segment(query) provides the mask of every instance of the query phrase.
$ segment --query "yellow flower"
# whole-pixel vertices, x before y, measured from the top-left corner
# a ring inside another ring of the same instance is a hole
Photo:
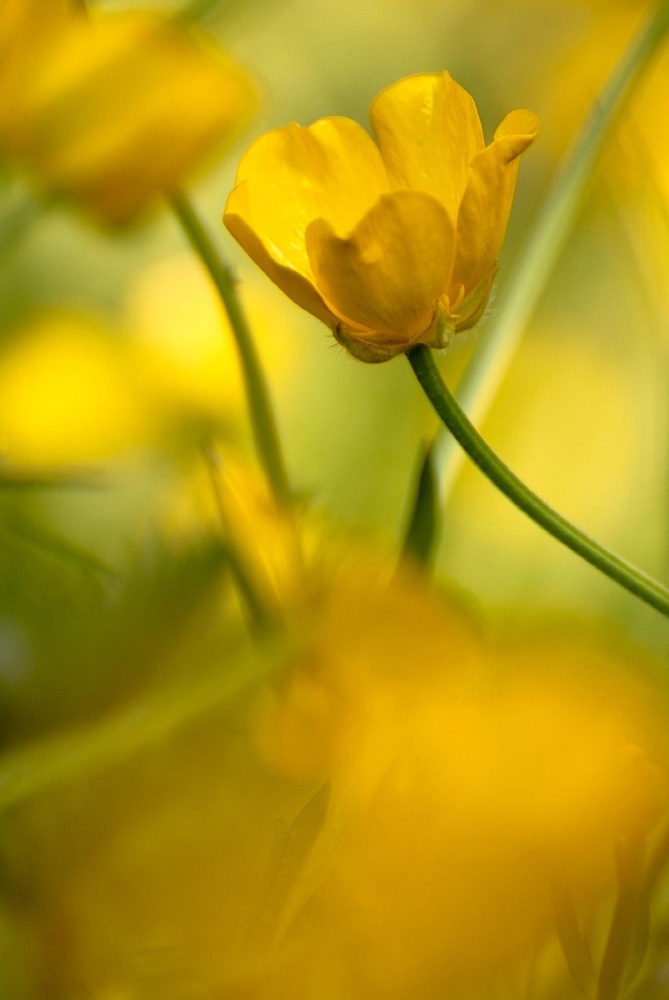
[[[33,318],[22,328],[16,331],[0,353],[0,456],[19,465],[53,465],[102,460],[145,447],[153,441],[158,429],[141,375],[123,341],[88,319],[66,314],[52,313]]]
[[[381,362],[419,342],[438,347],[445,346],[456,332],[473,326],[484,313],[511,207],[520,154],[531,144],[538,131],[538,119],[528,111],[512,111],[497,129],[493,142],[486,147],[474,100],[445,72],[407,77],[382,92],[373,102],[370,114],[377,145],[358,123],[339,117],[324,118],[306,129],[293,124],[257,139],[242,160],[223,218],[227,228],[254,260],[295,302],[331,327],[337,339],[362,361]]]
[[[157,195],[172,192],[215,146],[234,137],[246,123],[254,104],[254,91],[248,76],[201,36],[157,15],[146,12],[83,16],[72,11],[65,27],[53,33],[52,44],[41,48],[38,60],[26,44],[21,82],[0,112],[0,152],[30,168],[44,187],[56,193],[74,197],[105,222],[122,223],[131,219]]]
[[[9,120],[13,118],[12,109],[18,94],[22,93],[48,47],[53,44],[59,33],[69,22],[73,14],[73,4],[68,0],[3,0],[0,10],[0,109],[0,142],[4,143],[4,134]]]
[[[238,353],[220,297],[209,275],[192,253],[183,251],[153,262],[140,272],[130,288],[125,309],[126,323],[166,411],[192,420],[199,426],[214,426],[239,437],[241,425],[246,426],[246,400]],[[256,271],[241,285],[241,295],[255,334],[263,366],[271,379],[274,391],[287,390],[293,381],[297,345],[292,313],[286,299]]]
[[[642,837],[654,828],[665,806],[666,703],[640,656],[598,635],[537,628],[518,635],[517,627],[491,643],[457,604],[429,592],[419,580],[398,574],[384,591],[369,573],[352,564],[312,610],[319,616],[301,653],[280,678],[259,720],[259,747],[267,761],[288,777],[332,781],[332,807],[305,879],[321,872],[318,882],[295,890],[294,899],[309,897],[309,906],[286,935],[286,952],[308,937],[302,953],[317,956],[315,972],[328,967],[308,936],[320,934],[333,966],[348,967],[360,990],[289,992],[294,968],[274,970],[281,983],[270,995],[329,996],[490,996],[472,985],[511,967],[553,934],[552,886],[565,887],[586,913],[613,888],[613,843],[624,837]]]

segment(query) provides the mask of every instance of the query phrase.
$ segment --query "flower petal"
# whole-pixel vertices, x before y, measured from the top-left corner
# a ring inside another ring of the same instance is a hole
[[[3,153],[13,152],[16,129],[21,127],[25,111],[23,105],[25,91],[38,71],[41,62],[64,30],[74,21],[83,21],[84,11],[76,9],[69,0],[4,0],[0,6],[0,147]]]
[[[298,254],[293,245],[285,255],[267,236],[265,232],[255,230],[249,220],[257,218],[250,208],[250,182],[246,180],[238,184],[229,195],[223,219],[228,230],[249,256],[274,283],[295,303],[332,328],[339,322],[338,318],[333,315],[314,286],[314,280],[308,260],[302,263],[302,253]],[[291,261],[285,264],[279,263],[281,259]],[[307,257],[305,248],[303,256]]]
[[[314,282],[305,244],[305,230],[314,219],[325,218],[340,233],[349,233],[388,187],[386,173],[377,148],[370,137],[360,125],[347,118],[324,118],[306,129],[294,124],[272,131],[256,141],[241,160],[237,175],[237,187],[230,196],[224,216],[224,223],[251,256],[290,297],[313,313],[315,309],[304,301],[304,280]],[[302,278],[293,279],[290,270]]]
[[[418,340],[431,325],[439,297],[444,291],[451,265],[454,245],[453,226],[443,206],[432,197],[421,192],[397,191],[381,197],[348,238],[340,238],[326,220],[317,220],[309,226],[306,236],[307,249],[318,287],[331,309],[348,325],[360,330],[360,340],[388,345],[409,344]]]
[[[447,72],[410,76],[387,88],[373,102],[370,112],[371,122],[393,187],[425,191],[440,201],[454,222],[467,182],[470,163],[484,148],[484,139],[476,106],[469,94],[453,80]]]
[[[31,166],[44,185],[54,191],[77,198],[104,221],[126,223],[156,197],[174,190],[216,145],[231,141],[248,121],[256,100],[251,79],[196,30],[185,30],[161,15],[128,12],[75,18],[43,60],[21,97],[22,125],[15,139],[15,152]]]
[[[494,141],[479,154],[471,165],[469,180],[458,215],[456,252],[454,272],[450,287],[457,288],[464,285],[467,295],[493,270],[503,241],[510,213],[515,187],[520,155],[535,140],[539,127],[539,120],[529,111],[518,110],[508,114],[496,131]]]

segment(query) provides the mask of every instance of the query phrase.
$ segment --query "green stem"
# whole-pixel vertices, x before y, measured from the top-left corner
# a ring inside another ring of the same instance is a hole
[[[174,19],[178,21],[191,22],[195,22],[203,20],[215,12],[217,8],[221,5],[221,0],[190,0],[174,14]]]
[[[575,222],[603,146],[622,107],[669,29],[669,2],[664,0],[627,50],[593,108],[525,244],[507,295],[501,301],[462,380],[457,395],[462,408],[475,423],[480,423],[499,387]],[[435,456],[441,502],[445,504],[458,471],[461,455],[450,436],[442,433],[438,438]]]
[[[275,419],[266,382],[250,329],[238,297],[235,281],[230,270],[220,257],[210,237],[186,194],[178,191],[171,198],[173,209],[191,244],[207,269],[219,293],[227,313],[238,350],[243,372],[254,438],[258,455],[276,499],[282,505],[287,505],[291,497]]]
[[[439,417],[470,458],[495,486],[541,527],[596,568],[669,618],[669,590],[595,541],[554,510],[527,487],[497,456],[477,431],[443,381],[430,350],[424,345],[418,345],[407,352],[408,359],[423,389]]]
[[[240,650],[228,668],[222,671],[219,664],[215,670],[190,678],[187,682],[151,694],[96,722],[42,739],[0,755],[0,813],[36,796],[70,784],[84,777],[117,767],[140,753],[169,740],[175,735],[228,704],[282,662],[283,647],[278,643],[276,647],[264,646],[262,657],[252,650]]]
[[[432,449],[428,445],[423,452],[419,477],[403,548],[403,556],[413,558],[419,565],[428,568],[434,553],[439,527],[439,502]]]

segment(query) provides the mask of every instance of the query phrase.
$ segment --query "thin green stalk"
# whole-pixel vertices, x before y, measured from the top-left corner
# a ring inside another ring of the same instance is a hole
[[[119,574],[96,555],[62,535],[54,529],[31,518],[18,508],[13,511],[5,511],[0,526],[0,538],[3,534],[18,539],[23,543],[51,556],[68,562],[84,572],[94,574],[108,581],[115,581]]]
[[[432,450],[432,446],[427,446],[423,453],[419,477],[409,522],[406,532],[402,556],[413,558],[420,566],[428,567],[434,553],[439,526],[439,502]]]
[[[190,0],[174,14],[174,19],[178,21],[192,22],[203,21],[211,15],[215,13],[218,7],[221,6],[222,0]]]
[[[479,434],[443,381],[434,360],[431,350],[424,345],[418,345],[407,352],[407,357],[423,389],[439,417],[470,458],[495,486],[542,528],[596,568],[669,618],[669,590],[592,539],[538,497],[506,466]]]
[[[277,643],[276,649],[266,646],[261,657],[251,650],[240,650],[228,669],[222,671],[219,664],[214,671],[191,678],[186,682],[149,695],[96,722],[38,740],[0,755],[0,813],[34,797],[119,765],[152,747],[166,742],[201,718],[214,713],[276,667],[283,655],[283,647]]]
[[[473,423],[480,424],[501,383],[575,222],[604,144],[621,110],[669,29],[669,2],[664,0],[626,51],[594,106],[525,244],[506,295],[501,301],[462,380],[456,396]],[[442,432],[436,441],[435,458],[441,502],[444,506],[458,472],[462,456],[450,436]]]
[[[207,269],[219,293],[227,313],[238,350],[244,376],[246,392],[254,438],[258,455],[278,504],[285,505],[290,501],[290,491],[276,423],[265,378],[248,323],[238,297],[235,281],[231,271],[221,258],[204,226],[186,194],[180,191],[172,195],[171,200],[174,211],[192,246]]]

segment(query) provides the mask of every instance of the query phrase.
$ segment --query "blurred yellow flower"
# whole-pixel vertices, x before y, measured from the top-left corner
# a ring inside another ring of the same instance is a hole
[[[125,311],[126,325],[157,395],[172,413],[179,411],[197,420],[236,430],[246,419],[245,391],[237,349],[223,305],[210,277],[194,254],[184,252],[161,258],[140,272],[129,291]],[[285,314],[291,309],[275,288],[257,274],[240,284],[240,295],[249,316],[263,364],[275,390],[281,390],[294,375],[298,351],[292,318]]]
[[[552,887],[558,880],[582,906],[601,899],[613,886],[613,842],[620,838],[647,834],[664,808],[666,755],[664,700],[635,658],[609,648],[605,637],[536,632],[492,644],[456,603],[429,593],[418,580],[400,577],[384,589],[367,569],[350,563],[316,609],[310,639],[261,714],[260,742],[266,760],[291,777],[333,778],[333,806],[310,872],[319,872],[307,919],[295,921],[286,945],[314,934],[340,965],[383,996],[453,995],[445,985],[466,985],[528,954],[553,931]],[[304,996],[320,996],[313,984]],[[332,996],[359,995],[346,989]]]
[[[377,145],[357,122],[335,117],[322,119],[306,129],[293,124],[265,135],[255,142],[240,162],[236,186],[228,199],[224,217],[225,225],[258,265],[298,304],[330,326],[338,340],[363,361],[384,361],[418,342],[444,347],[456,332],[473,326],[481,316],[488,300],[511,207],[520,155],[532,142],[538,131],[538,119],[528,111],[512,111],[497,129],[493,142],[486,147],[474,100],[445,72],[407,77],[382,92],[373,102],[370,114]]]
[[[340,539],[322,537],[307,555],[308,593],[293,618],[284,666],[178,736],[72,790],[75,804],[54,809],[51,795],[37,802],[26,821],[50,848],[41,864],[37,891],[48,934],[69,944],[55,953],[48,968],[66,996],[84,986],[94,997],[197,996],[347,1000],[452,997],[456,1000],[490,997],[516,961],[532,957],[553,934],[552,889],[556,880],[570,891],[580,912],[590,912],[614,888],[613,839],[649,831],[663,807],[663,770],[667,765],[666,698],[642,659],[601,636],[507,629],[495,642],[464,603],[430,588],[424,579]],[[237,513],[258,526],[245,540],[266,555],[267,580],[287,594],[294,577],[271,525],[272,513],[253,504]],[[73,807],[80,818],[73,835],[63,818]],[[108,809],[103,823],[86,822],[101,809]]]
[[[73,17],[75,8],[72,0],[3,0],[0,10],[0,112],[0,141],[4,147],[7,140],[5,133],[8,125],[15,117],[12,111],[13,105],[28,83],[32,75],[39,67],[39,60]]]
[[[88,320],[68,315],[47,315],[31,322],[17,332],[0,354],[0,453],[3,458],[19,464],[55,464],[99,460],[144,446],[152,439],[156,431],[152,411],[140,386],[138,374],[122,342]]]
[[[264,608],[273,616],[279,617],[301,603],[306,584],[302,542],[303,525],[298,522],[291,512],[279,509],[261,474],[226,455],[212,471],[218,503],[218,519],[222,521],[226,537],[243,569],[245,575]]]
[[[43,46],[36,61],[32,46],[26,45],[24,70],[0,114],[0,151],[31,168],[42,185],[55,193],[76,198],[99,218],[110,223],[128,222],[157,195],[172,192],[216,145],[234,139],[248,120],[255,102],[253,85],[243,71],[200,35],[158,15],[146,12],[83,15],[74,11],[49,46]],[[51,0],[33,1],[35,9],[49,7]],[[21,37],[13,40],[20,48]]]

